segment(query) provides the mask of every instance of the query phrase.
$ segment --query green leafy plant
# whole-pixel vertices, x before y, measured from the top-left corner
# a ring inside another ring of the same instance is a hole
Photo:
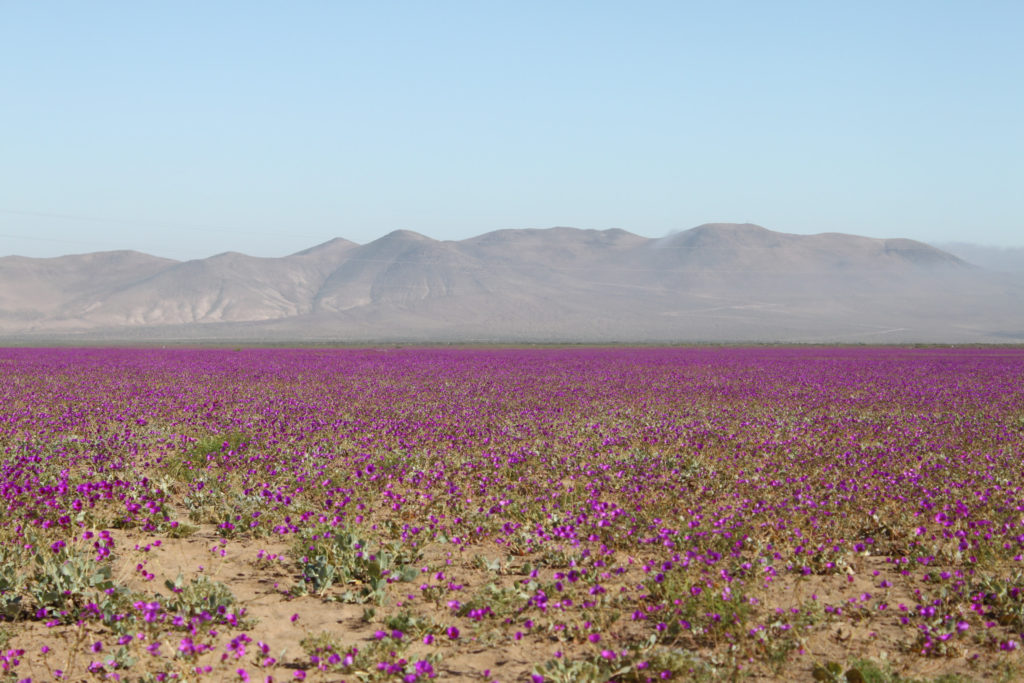
[[[15,620],[21,615],[25,608],[23,602],[23,593],[26,582],[25,574],[19,569],[16,563],[4,557],[0,562],[0,616],[10,620]]]
[[[335,598],[347,602],[364,602],[371,599],[382,601],[389,581],[413,581],[420,573],[413,564],[420,559],[421,554],[394,541],[383,544],[373,544],[344,528],[317,527],[313,533],[304,535],[293,550],[293,555],[298,557],[303,580],[299,590],[308,584],[315,593],[322,595],[336,583],[350,588]]]
[[[186,582],[180,573],[174,581],[167,580],[164,585],[171,591],[171,595],[166,601],[164,607],[167,612],[180,615],[187,620],[194,618],[210,618],[219,623],[234,621],[239,627],[246,628],[255,624],[255,620],[246,617],[244,609],[233,611],[237,599],[232,592],[225,584],[210,579],[202,574]]]
[[[68,612],[68,618],[78,614],[79,610],[88,602],[93,601],[102,593],[114,587],[111,577],[111,569],[108,563],[98,562],[84,553],[62,549],[56,553],[39,552],[35,556],[36,569],[29,586],[29,590],[37,606],[51,613]]]

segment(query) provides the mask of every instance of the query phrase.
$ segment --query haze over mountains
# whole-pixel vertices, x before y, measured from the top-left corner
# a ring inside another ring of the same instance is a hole
[[[999,247],[957,242],[955,243],[937,244],[933,245],[944,250],[974,265],[979,266],[985,269],[999,272],[1024,274],[1024,247]]]
[[[504,341],[513,342],[699,342],[703,341],[860,342],[1024,342],[1024,280],[1019,273],[983,269],[936,247],[906,239],[876,239],[843,234],[791,235],[748,224],[707,224],[656,240],[620,230],[539,229],[503,230],[460,241],[438,241],[410,231],[397,231],[362,246],[340,238],[282,258],[256,258],[233,252],[182,262],[125,250],[39,259],[11,256],[0,258],[0,337],[9,341],[54,339],[106,341],[180,340],[408,342]]]

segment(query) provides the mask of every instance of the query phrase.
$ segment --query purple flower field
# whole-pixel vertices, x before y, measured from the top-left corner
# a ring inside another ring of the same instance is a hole
[[[0,505],[0,672],[5,680],[625,681],[684,680],[1012,680],[1024,677],[1024,350],[1013,348],[806,348],[309,349],[0,349]]]

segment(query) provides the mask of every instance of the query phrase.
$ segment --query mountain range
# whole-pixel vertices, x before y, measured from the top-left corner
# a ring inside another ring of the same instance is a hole
[[[622,230],[542,229],[501,230],[459,241],[441,241],[401,229],[362,246],[339,238],[282,258],[257,258],[233,251],[198,260],[177,261],[132,251],[112,251],[40,259],[15,256],[0,257],[0,338],[10,343],[50,340],[90,341],[389,342],[859,342],[1024,343],[1024,276],[983,268],[939,248],[908,239],[878,239],[844,234],[792,235],[749,224],[708,224],[660,238],[646,238]]]

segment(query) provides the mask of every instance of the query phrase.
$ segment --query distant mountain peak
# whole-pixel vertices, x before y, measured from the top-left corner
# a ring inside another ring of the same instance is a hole
[[[348,249],[357,246],[354,242],[340,237],[336,237],[325,242],[291,254],[291,256],[303,256]]]
[[[436,241],[431,238],[420,233],[406,229],[398,229],[392,231],[375,241],[380,242],[384,241],[388,242],[405,241],[417,242]]]
[[[754,233],[775,232],[757,224],[749,223],[738,223],[715,222],[711,223],[705,223],[690,229],[686,232],[705,232],[710,231],[736,233]]]

